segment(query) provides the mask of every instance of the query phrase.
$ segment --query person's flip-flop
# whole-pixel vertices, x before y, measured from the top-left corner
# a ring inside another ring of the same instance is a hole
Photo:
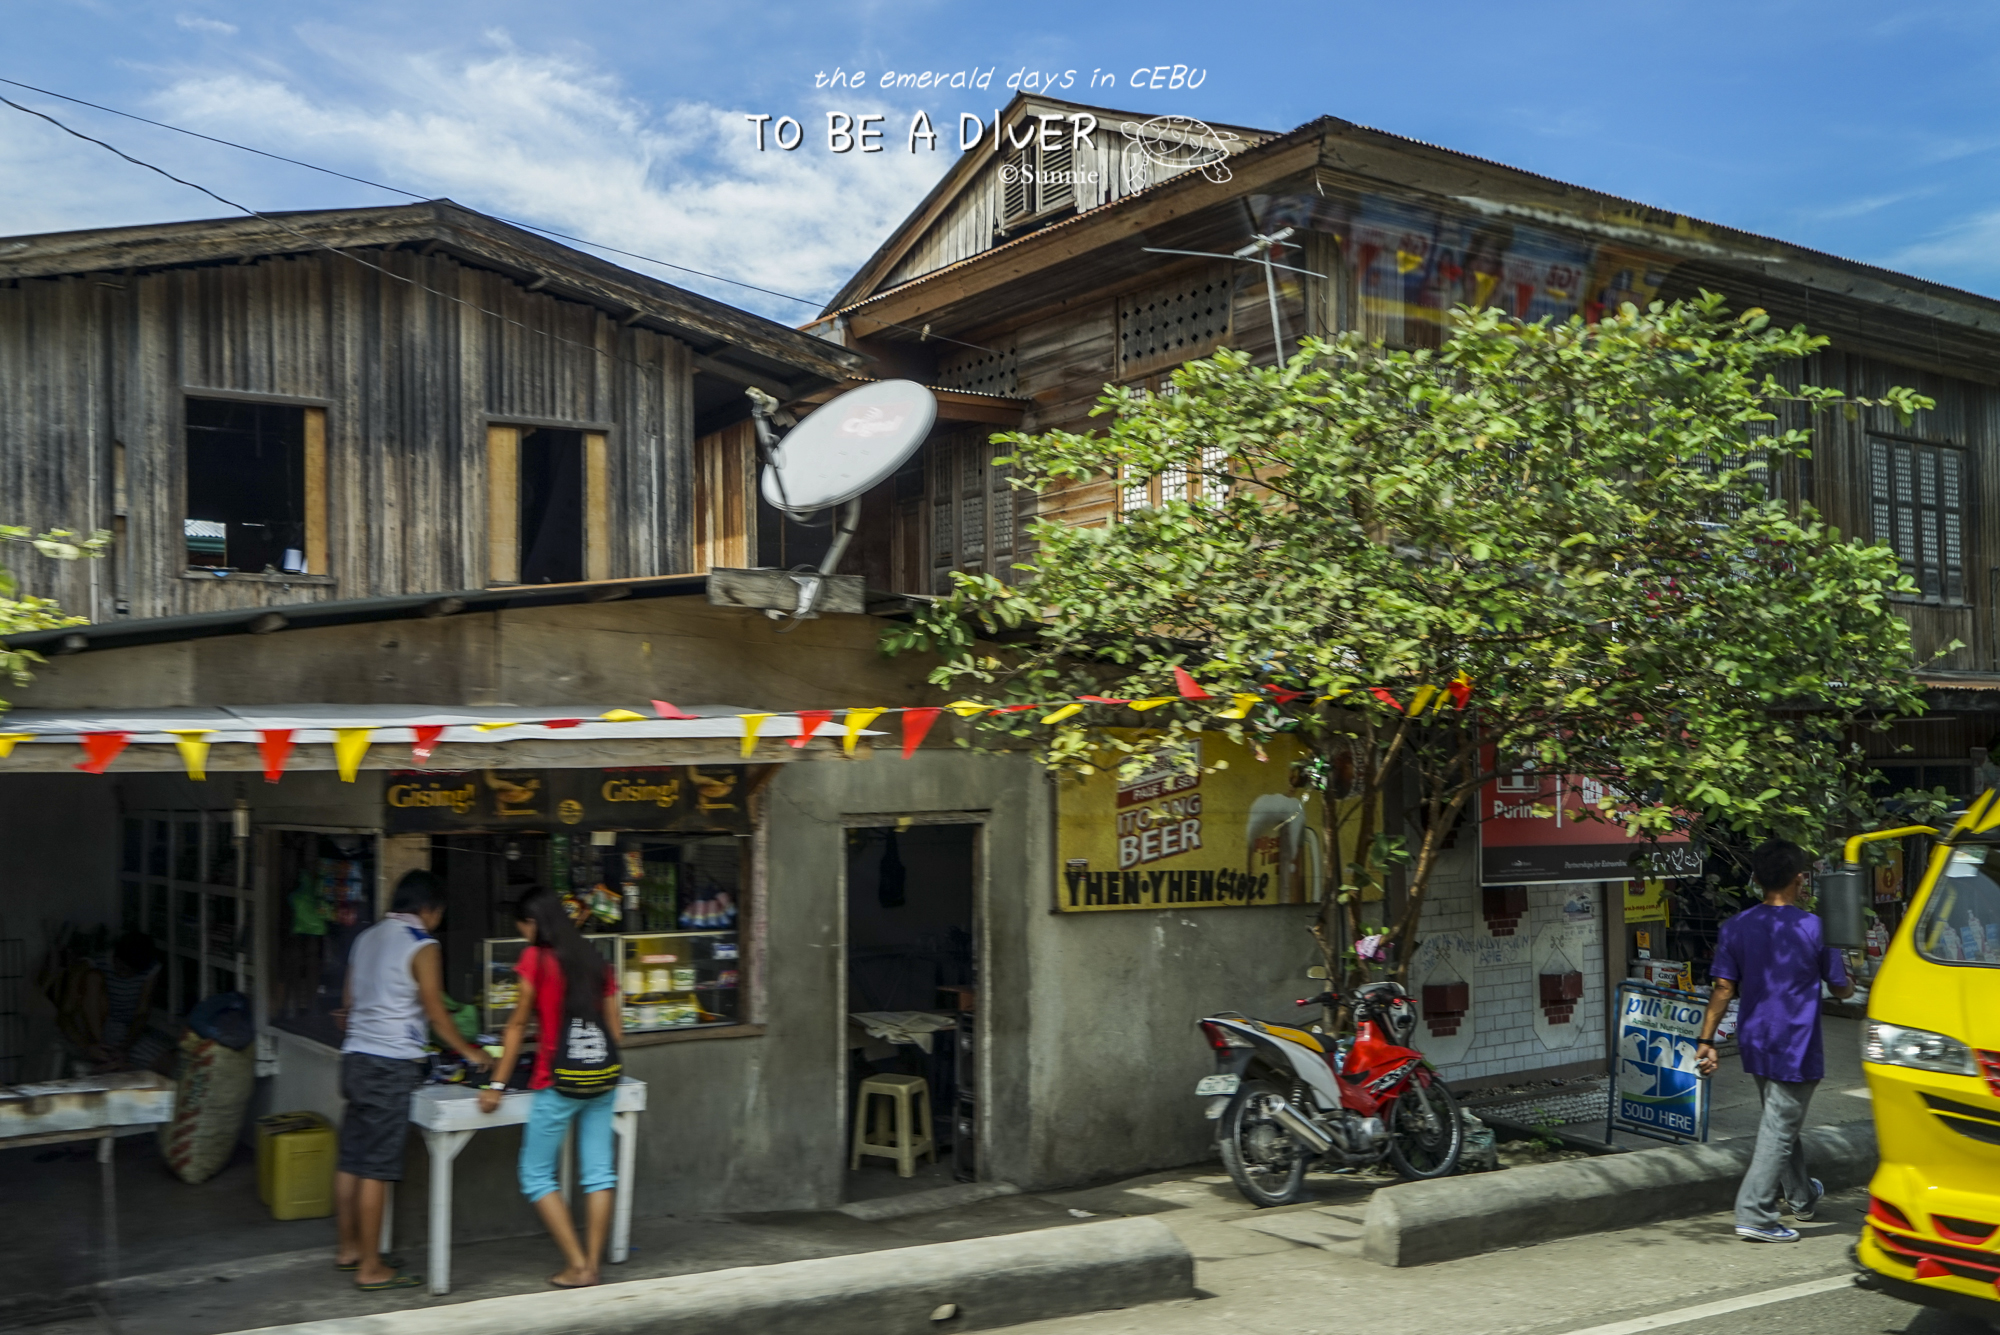
[[[347,1273],[353,1273],[359,1271],[360,1261],[342,1263],[337,1261],[335,1267],[336,1272]],[[405,1263],[403,1257],[391,1255],[382,1258],[384,1264],[394,1269],[400,1270]]]
[[[388,1280],[375,1283],[356,1283],[356,1289],[365,1292],[377,1292],[422,1287],[423,1281],[419,1276],[399,1273]]]
[[[598,1286],[602,1281],[596,1281],[586,1284],[572,1284],[564,1283],[552,1277],[548,1282],[554,1288],[565,1290],[574,1290]]]

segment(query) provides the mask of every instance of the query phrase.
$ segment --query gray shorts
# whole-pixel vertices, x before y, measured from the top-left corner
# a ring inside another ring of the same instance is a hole
[[[341,1058],[341,1092],[346,1101],[339,1132],[337,1169],[360,1178],[392,1182],[402,1180],[412,1095],[422,1081],[425,1066],[422,1061],[389,1058],[347,1051]]]

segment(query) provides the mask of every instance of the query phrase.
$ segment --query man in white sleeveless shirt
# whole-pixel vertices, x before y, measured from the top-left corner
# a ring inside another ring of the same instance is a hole
[[[387,1183],[401,1180],[412,1094],[423,1079],[427,1028],[458,1051],[479,1070],[490,1062],[485,1053],[462,1038],[445,1005],[441,983],[441,949],[432,934],[444,916],[447,898],[442,884],[427,870],[412,870],[399,881],[386,917],[356,937],[350,951],[346,983],[341,1078],[345,1107],[340,1128],[336,1195],[339,1229],[336,1269],[355,1272],[357,1287],[367,1291],[420,1287],[421,1279],[400,1273],[377,1252]]]

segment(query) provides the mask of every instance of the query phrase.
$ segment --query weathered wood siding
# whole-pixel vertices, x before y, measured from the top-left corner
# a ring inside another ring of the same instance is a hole
[[[479,587],[487,583],[486,424],[510,422],[603,431],[610,508],[605,557],[612,577],[685,571],[693,564],[690,359],[685,345],[442,256],[376,250],[356,260],[323,254],[121,277],[102,275],[21,281],[0,291],[0,521],[70,529],[113,528],[115,455],[122,446],[127,514],[122,548],[110,561],[60,568],[33,559],[17,562],[26,586],[94,619],[108,619],[120,600],[135,618],[279,603]],[[181,527],[185,498],[184,399],[210,394],[325,406],[330,570],[302,579],[187,575]]]

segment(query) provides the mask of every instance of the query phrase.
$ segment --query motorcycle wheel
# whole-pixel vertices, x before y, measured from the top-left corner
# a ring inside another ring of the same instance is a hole
[[[1464,1145],[1464,1126],[1455,1101],[1441,1080],[1425,1082],[1412,1079],[1390,1110],[1388,1158],[1400,1174],[1407,1179],[1420,1180],[1444,1177],[1456,1171]]]
[[[1303,1180],[1310,1152],[1267,1112],[1271,1100],[1283,1096],[1277,1088],[1264,1080],[1246,1080],[1223,1114],[1220,1129],[1220,1156],[1229,1175],[1244,1197],[1260,1209],[1294,1203],[1303,1196]]]

